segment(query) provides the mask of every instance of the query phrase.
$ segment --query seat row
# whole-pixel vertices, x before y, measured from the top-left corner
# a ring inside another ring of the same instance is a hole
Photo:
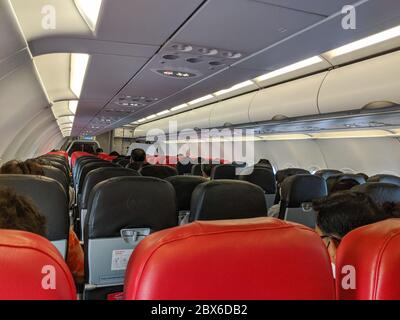
[[[327,300],[369,300],[400,299],[400,275],[399,271],[400,223],[399,219],[388,220],[356,229],[344,237],[337,253],[336,282],[333,277],[329,256],[323,243],[316,233],[303,226],[271,218],[256,218],[256,219],[204,222],[199,222],[154,233],[141,242],[129,259],[122,298],[128,300],[165,300],[180,299],[185,300],[276,299]],[[76,289],[71,275],[65,263],[54,247],[44,238],[23,231],[0,230],[0,253],[2,260],[0,267],[0,280],[2,284],[0,299],[76,299]]]

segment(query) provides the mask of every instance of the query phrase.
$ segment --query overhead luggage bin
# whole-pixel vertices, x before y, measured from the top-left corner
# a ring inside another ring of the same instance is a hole
[[[200,129],[209,128],[210,126],[210,118],[212,110],[212,109],[215,104],[192,110],[188,112],[181,114],[186,116],[181,123],[180,122],[178,126],[181,130],[184,129]]]
[[[247,94],[230,99],[214,104],[211,112],[210,121],[210,127],[218,127],[229,126],[237,124],[246,123],[250,122],[249,115],[249,109],[251,101],[255,98],[256,92],[251,93]]]
[[[340,68],[330,71],[321,88],[318,99],[318,103],[321,113],[327,113],[354,110],[358,110],[364,108],[376,108],[400,104],[400,93],[399,89],[400,83],[400,79],[398,76],[400,73],[400,51],[398,51]]]
[[[255,122],[277,120],[284,118],[313,115],[317,115],[319,113],[317,103],[319,89],[328,72],[324,72],[304,78],[265,89],[257,92],[254,98],[251,102],[249,110],[249,122]]]

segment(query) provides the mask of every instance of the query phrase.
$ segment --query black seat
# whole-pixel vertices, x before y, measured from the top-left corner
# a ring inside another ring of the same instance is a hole
[[[323,178],[315,175],[307,174],[301,174],[288,177],[283,182],[281,186],[281,195],[282,195],[280,207],[279,218],[286,220],[304,224],[312,228],[315,228],[316,216],[311,204],[313,200],[320,199],[328,195],[326,182]]]
[[[130,162],[130,159],[125,159],[125,158],[123,159],[119,159],[121,160],[117,161],[117,164],[120,165],[120,166],[125,168]]]
[[[187,222],[187,219],[190,212],[191,198],[193,192],[196,187],[200,184],[209,181],[208,179],[202,177],[196,176],[173,176],[166,179],[166,181],[170,182],[173,186],[175,190],[177,207],[179,218],[179,223],[182,224]]]
[[[215,180],[203,183],[197,186],[192,195],[191,204],[190,221],[201,220],[213,220],[236,219],[241,219],[259,217],[267,215],[267,211],[264,192],[260,187],[246,181],[230,180]]]
[[[107,161],[94,157],[90,157],[92,156],[88,157],[83,158],[85,159],[78,158],[77,162],[76,162],[72,172],[73,178],[75,185],[78,183],[80,174],[81,174],[83,166],[84,166],[89,163],[103,163]]]
[[[353,181],[357,184],[362,184],[366,182],[364,177],[360,175],[354,174],[337,174],[339,175],[334,175],[329,177],[326,181],[328,190],[328,193],[331,193],[333,188],[336,184],[341,182],[344,181],[349,180]]]
[[[372,176],[366,181],[369,182],[377,182],[388,183],[398,185],[400,186],[400,177],[393,175],[383,174],[379,174],[377,175]]]
[[[356,186],[351,189],[353,191],[362,192],[368,194],[376,204],[381,205],[387,202],[400,203],[400,186],[395,184],[379,182],[369,182],[364,184]]]
[[[85,221],[84,235],[85,251],[85,273],[86,283],[97,286],[117,286],[123,284],[126,266],[133,250],[143,238],[152,232],[176,226],[178,222],[175,201],[175,191],[170,183],[160,179],[149,177],[115,177],[97,184],[91,192],[88,203],[88,210]]]
[[[66,177],[64,172],[63,172],[59,169],[55,167],[49,166],[42,166],[44,173],[45,176],[59,182],[62,186],[67,196],[68,199],[69,197],[69,183]]]
[[[227,179],[236,180],[238,176],[237,173],[237,169],[238,167],[232,164],[224,164],[220,165],[217,165],[212,168],[211,175],[211,179],[216,180],[223,179]]]
[[[261,187],[264,191],[267,204],[267,208],[270,208],[274,204],[274,200],[276,192],[276,187],[275,176],[273,170],[266,167],[256,166],[258,167],[251,167],[244,169],[238,179],[242,181],[247,181]]]
[[[185,159],[181,161],[178,161],[176,168],[178,172],[179,175],[190,175],[193,166],[192,159],[188,158]]]
[[[69,220],[69,211],[66,193],[60,183],[50,178],[40,176],[20,175],[0,175],[0,186],[10,187],[16,191],[17,193],[30,198],[36,206],[41,214],[46,217],[47,223],[47,238],[57,247],[61,254],[65,257],[67,252],[70,221]]]
[[[81,194],[82,192],[82,187],[85,179],[88,173],[98,168],[111,167],[117,167],[117,165],[111,163],[111,162],[106,161],[103,161],[99,162],[91,162],[87,163],[82,166],[79,174],[77,177],[77,190],[76,188],[77,194]]]
[[[201,164],[196,164],[192,166],[191,171],[191,175],[198,176],[203,176],[203,174],[201,168]]]
[[[277,190],[275,198],[274,204],[278,204],[279,203],[281,198],[280,193],[280,187],[284,180],[289,177],[294,175],[303,174],[310,174],[310,172],[304,169],[300,168],[286,168],[288,169],[279,170],[276,172],[275,177],[277,184]]]
[[[343,172],[338,170],[330,169],[325,169],[317,171],[313,174],[321,177],[325,180],[332,176],[337,175],[343,174]]]
[[[178,174],[177,170],[173,167],[165,165],[147,165],[149,166],[145,166],[139,171],[142,176],[153,177],[161,179],[164,179],[173,176],[177,176]]]

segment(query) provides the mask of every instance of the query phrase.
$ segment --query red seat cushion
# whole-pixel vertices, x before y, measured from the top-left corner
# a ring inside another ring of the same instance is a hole
[[[344,300],[375,300],[400,299],[400,219],[391,219],[356,229],[344,237],[338,249],[336,257],[337,291],[338,298]],[[355,286],[350,287],[351,283],[351,272],[355,275]],[[355,272],[349,271],[349,265]]]
[[[246,299],[335,299],[335,291],[331,265],[327,251],[319,236],[312,230],[306,227],[271,218],[257,218],[253,219],[198,222],[156,233],[143,240],[131,256],[127,270],[125,282],[125,299],[147,300],[180,299],[190,300],[197,299],[205,300]]]
[[[0,300],[76,300],[76,290],[72,276],[66,264],[56,248],[47,240],[37,235],[22,231],[6,230],[0,230]],[[48,285],[55,284],[55,289],[42,286],[42,282]],[[47,280],[53,273],[55,276],[55,283]]]

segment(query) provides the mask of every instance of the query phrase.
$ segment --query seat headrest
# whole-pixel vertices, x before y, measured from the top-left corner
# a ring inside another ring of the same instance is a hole
[[[381,175],[375,175],[371,177],[366,181],[368,182],[378,182],[394,184],[400,186],[400,177],[393,175],[379,174]]]
[[[180,227],[162,231],[145,238],[134,251],[127,268],[125,280],[125,299],[132,300],[270,300],[277,299],[305,300],[318,299],[335,300],[335,289],[330,260],[325,247],[319,236],[312,230],[303,226],[271,218],[257,218],[252,219],[205,222],[197,222]]]
[[[217,165],[212,168],[211,175],[211,179],[215,180],[222,179],[230,179],[234,180],[237,179],[237,174],[236,172],[237,166],[236,166],[232,164],[223,164],[221,165]]]
[[[285,169],[277,171],[275,177],[278,184],[280,184],[288,177],[299,174],[310,174],[310,172],[304,169],[298,168],[287,168],[289,169]]]
[[[387,202],[391,202],[396,203],[400,202],[400,186],[394,184],[386,183],[373,182],[369,182],[364,184],[353,187],[351,190],[365,193],[369,195],[376,204],[381,205]]]
[[[0,296],[0,300],[76,300],[76,291],[74,281],[70,271],[57,249],[47,240],[35,234],[22,231],[10,230],[0,230],[0,255],[1,259],[0,268],[0,281],[1,285]],[[46,274],[55,275],[54,284],[45,280]],[[43,283],[47,285],[55,285],[54,289],[43,287]]]
[[[198,185],[192,195],[190,221],[199,220],[212,220],[235,219],[253,218],[267,215],[266,202],[264,192],[261,188],[251,183],[243,181],[227,180],[214,180]]]
[[[119,167],[118,166],[112,163],[104,161],[100,162],[98,162],[88,163],[82,166],[80,172],[77,177],[78,179],[78,184],[79,192],[81,192],[84,181],[88,173],[98,168],[117,167]]]
[[[244,169],[239,177],[239,180],[246,181],[257,185],[263,189],[266,194],[276,194],[276,185],[274,172],[266,167],[257,166],[259,167],[252,167]]]
[[[352,180],[357,183],[360,184],[362,184],[366,182],[364,177],[360,175],[354,174],[340,174],[338,175],[333,175],[329,177],[326,181],[327,182],[328,192],[330,192],[335,185],[336,184],[343,181],[348,180]]]
[[[82,187],[82,194],[80,200],[80,209],[86,209],[90,193],[97,184],[110,178],[126,176],[139,176],[139,173],[135,170],[117,167],[102,167],[93,170],[87,174]]]
[[[175,195],[175,190],[169,182],[157,178],[149,177],[117,177],[106,180],[100,183],[95,186],[90,195],[88,203],[88,212],[86,216],[85,227],[85,237],[92,238],[102,238],[119,236],[122,228],[149,228],[156,231],[171,227],[176,226],[178,222],[178,216],[176,212]]]
[[[166,181],[170,182],[173,186],[175,190],[176,194],[177,202],[177,207],[178,211],[190,210],[191,198],[193,192],[196,187],[200,184],[208,181],[208,179],[198,176],[173,176],[166,179]]]
[[[31,199],[41,214],[46,217],[47,223],[47,238],[51,241],[66,239],[68,238],[69,230],[69,212],[67,196],[60,183],[50,178],[40,176],[20,175],[0,175],[0,186],[9,187],[13,189],[19,194],[27,197]]]
[[[190,174],[191,174],[191,172],[193,165],[191,162],[185,163],[178,162],[176,165],[176,168],[179,174],[179,175]]]
[[[57,181],[63,186],[65,190],[67,190],[69,185],[68,182],[67,177],[66,177],[64,172],[59,169],[55,167],[49,166],[42,166],[44,174],[46,177],[51,178]]]
[[[399,271],[400,259],[400,219],[390,219],[365,226],[354,230],[346,235],[341,242],[336,255],[337,293],[338,298],[342,300],[400,300],[400,275]],[[350,287],[343,288],[342,283],[344,277],[347,277],[344,282]],[[351,265],[351,269],[347,268]]]
[[[307,202],[311,202],[315,199],[318,199],[327,196],[327,188],[325,180],[321,177],[309,174],[302,174],[300,175],[291,176],[285,179],[281,187],[282,202],[285,202],[286,207],[296,208],[301,206],[301,204]]]
[[[141,176],[155,177],[160,179],[164,179],[169,177],[178,175],[176,168],[166,165],[147,165],[149,166],[144,166],[140,171]]]
[[[191,170],[191,174],[197,176],[202,176],[201,164],[196,164],[192,166]]]
[[[335,175],[339,175],[344,173],[343,172],[338,170],[328,169],[325,169],[317,171],[313,174],[319,176],[326,180],[330,177]]]

